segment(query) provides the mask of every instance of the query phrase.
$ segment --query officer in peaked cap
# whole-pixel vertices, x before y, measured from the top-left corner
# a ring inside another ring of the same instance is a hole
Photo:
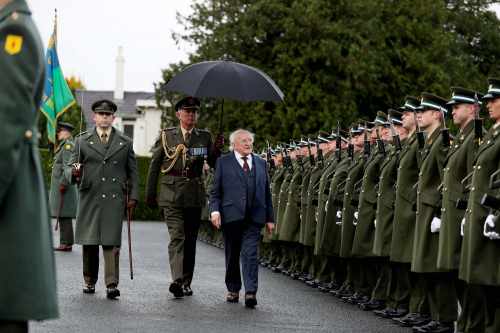
[[[496,78],[489,78],[488,81],[489,85],[487,94],[484,95],[482,99],[485,103],[486,102],[493,100],[497,98],[500,98],[500,79]]]
[[[109,100],[105,99],[95,101],[91,106],[92,111],[96,113],[107,113],[114,114],[117,110],[117,105],[113,102]]]
[[[57,122],[57,138],[59,143],[56,149],[53,163],[49,196],[49,200],[51,216],[57,219],[60,230],[60,245],[53,250],[67,252],[71,251],[74,240],[72,221],[76,216],[77,203],[78,199],[76,186],[70,184],[64,175],[64,168],[70,161],[74,148],[74,142],[71,131],[75,128],[71,123],[63,122]]]
[[[215,163],[224,144],[224,137],[220,133],[213,144],[211,132],[196,128],[197,120],[197,112],[200,107],[200,100],[194,97],[189,96],[181,99],[175,105],[176,115],[179,120],[179,126],[162,129],[159,140],[155,144],[148,174],[146,190],[146,202],[151,208],[159,206],[163,214],[170,236],[170,242],[168,248],[172,281],[168,290],[177,298],[193,295],[191,284],[193,277],[195,264],[196,244],[200,223],[202,208],[206,203],[206,192],[202,179],[202,173],[205,162],[211,167],[215,167]],[[158,181],[160,181],[160,191],[157,195]]]

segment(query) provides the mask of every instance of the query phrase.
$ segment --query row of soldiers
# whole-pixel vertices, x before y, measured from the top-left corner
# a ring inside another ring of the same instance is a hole
[[[490,79],[488,93],[484,96],[469,89],[453,88],[450,100],[428,93],[422,93],[421,99],[408,96],[399,110],[390,109],[387,113],[378,112],[374,122],[362,121],[352,125],[347,136],[338,128],[329,135],[320,135],[314,140],[305,139],[278,147],[269,156],[273,203],[277,225],[275,233],[262,239],[261,264],[340,298],[403,326],[412,327],[415,332],[454,332],[456,320],[456,332],[500,332],[500,222],[496,222],[500,205],[497,198],[499,184],[494,180],[500,165],[500,143],[497,126],[500,122],[500,80]],[[494,124],[486,134],[479,116],[480,107],[484,103]],[[458,132],[455,137],[451,136],[445,120],[450,110]],[[220,237],[207,229],[201,236],[220,245]]]

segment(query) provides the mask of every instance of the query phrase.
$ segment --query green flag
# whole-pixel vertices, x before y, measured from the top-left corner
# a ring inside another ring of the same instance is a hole
[[[47,119],[47,130],[49,142],[56,143],[56,135],[57,119],[75,103],[75,100],[69,87],[65,79],[59,63],[56,46],[57,44],[57,15],[56,18],[53,33],[49,40],[49,44],[46,54],[46,74],[44,92],[40,109]]]

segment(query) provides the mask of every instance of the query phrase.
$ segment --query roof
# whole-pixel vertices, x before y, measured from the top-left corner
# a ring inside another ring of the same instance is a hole
[[[75,97],[77,100],[77,104],[82,105],[82,109],[84,113],[87,128],[94,126],[93,115],[91,108],[92,103],[101,99],[107,99],[113,101],[118,107],[117,115],[121,117],[128,117],[132,118],[137,116],[137,100],[155,100],[155,94],[152,92],[135,92],[125,91],[123,100],[118,100],[113,98],[114,92],[113,90],[106,91],[90,90],[81,90],[77,89],[75,92]]]

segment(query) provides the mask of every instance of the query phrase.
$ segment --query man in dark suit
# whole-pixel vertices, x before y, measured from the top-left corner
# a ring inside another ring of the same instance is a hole
[[[226,301],[234,303],[239,302],[239,292],[241,288],[240,261],[240,254],[245,290],[245,306],[252,308],[257,304],[256,295],[258,283],[258,248],[261,228],[265,225],[269,233],[274,229],[274,221],[271,194],[266,162],[256,155],[252,153],[254,137],[249,131],[238,129],[230,135],[231,152],[217,159],[214,183],[210,195],[210,208],[212,224],[217,228],[222,228],[225,246],[226,272],[225,280],[228,291]]]

